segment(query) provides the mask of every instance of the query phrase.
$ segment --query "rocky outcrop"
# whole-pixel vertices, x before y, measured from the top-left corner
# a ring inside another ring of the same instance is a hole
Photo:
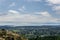
[[[1,30],[0,31],[0,40],[29,40],[25,38],[24,38],[18,34],[11,31],[10,31],[3,29]]]

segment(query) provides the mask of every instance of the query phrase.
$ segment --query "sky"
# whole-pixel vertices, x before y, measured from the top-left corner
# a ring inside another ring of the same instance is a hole
[[[46,24],[49,25],[60,25],[60,0],[0,0],[0,25],[14,25],[27,26],[33,26],[46,25]]]

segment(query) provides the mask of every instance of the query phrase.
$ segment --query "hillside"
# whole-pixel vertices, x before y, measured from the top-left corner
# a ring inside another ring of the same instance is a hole
[[[1,29],[0,32],[0,40],[26,40],[28,39],[24,38],[18,34],[14,32],[3,29]]]

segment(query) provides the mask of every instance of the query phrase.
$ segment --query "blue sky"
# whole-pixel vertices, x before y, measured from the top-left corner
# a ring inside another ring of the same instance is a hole
[[[60,24],[60,0],[0,0],[0,25],[14,25],[27,26],[31,25],[35,26],[36,24],[36,26],[48,24],[46,25],[53,25],[51,24],[55,25]]]

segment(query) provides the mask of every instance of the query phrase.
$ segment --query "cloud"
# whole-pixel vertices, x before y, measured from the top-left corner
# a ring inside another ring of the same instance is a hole
[[[36,14],[47,17],[51,17],[51,16],[48,12],[44,11],[45,12],[42,12],[38,13],[40,12],[35,12]]]
[[[52,5],[52,10],[56,12],[56,14],[60,14],[60,6],[55,6],[57,5],[53,6]]]
[[[25,12],[26,11],[26,7],[24,6],[23,6],[18,9],[18,10],[22,12]]]
[[[7,12],[14,13],[19,13],[19,12],[14,10],[10,10]]]
[[[0,16],[0,24],[8,24],[21,25],[36,25],[49,22],[58,23],[59,21],[57,20],[60,20],[60,19],[52,17],[47,11],[41,12],[34,12],[34,14],[23,14],[15,10],[10,10],[6,13],[8,14],[4,16]],[[37,15],[36,16],[36,14],[37,14]]]
[[[17,3],[13,2],[8,6],[11,7],[12,7],[16,5],[16,4]]]
[[[53,11],[58,12],[60,11],[60,0],[44,0],[46,1],[48,6],[51,6]]]
[[[40,2],[42,0],[26,0],[24,1],[33,2]]]
[[[53,6],[53,10],[58,11],[60,10],[60,6]]]
[[[51,4],[60,4],[60,0],[47,0],[45,1]]]

